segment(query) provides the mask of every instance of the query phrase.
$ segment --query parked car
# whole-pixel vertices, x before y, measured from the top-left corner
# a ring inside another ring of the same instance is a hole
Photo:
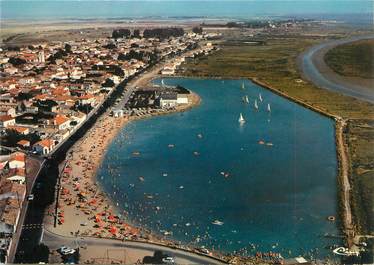
[[[202,247],[195,249],[202,253],[206,254],[210,254],[210,251],[203,246]]]
[[[61,253],[63,255],[68,255],[73,254],[77,251],[76,250],[65,246],[63,246],[58,249],[59,253]]]
[[[174,264],[175,262],[174,258],[169,256],[165,257],[162,259],[163,264],[164,263],[167,264]]]

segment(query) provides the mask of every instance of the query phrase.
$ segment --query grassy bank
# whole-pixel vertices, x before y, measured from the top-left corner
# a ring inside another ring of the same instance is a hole
[[[347,119],[352,119],[349,124],[355,128],[360,124],[362,119],[369,120],[374,120],[374,105],[346,96],[317,87],[301,78],[301,74],[298,69],[298,56],[310,46],[324,40],[321,39],[310,39],[294,37],[286,38],[275,38],[268,38],[265,45],[254,46],[237,41],[224,42],[220,45],[221,50],[209,56],[203,57],[187,63],[184,68],[182,74],[189,76],[212,77],[225,77],[250,78],[258,81],[310,106],[327,113]],[[364,169],[369,174],[374,155],[373,151],[361,141],[351,141],[351,139],[360,138],[362,133],[368,135],[366,144],[370,144],[371,140],[368,134],[374,133],[374,124],[369,124],[363,132],[361,127],[355,130],[348,130],[345,136],[350,148],[350,174],[353,187],[353,217],[358,225],[359,232],[373,231],[373,227],[369,225],[369,217],[366,213],[368,209],[373,209],[374,200],[369,200],[368,196],[374,193],[374,187],[369,176],[359,177],[356,168],[360,169],[360,174]]]
[[[374,40],[363,40],[351,43],[338,46],[332,49],[327,52],[324,58],[327,65],[337,73],[341,75],[349,77],[374,78],[374,66],[373,62],[374,56]]]
[[[346,135],[351,161],[351,166],[350,170],[351,174],[351,182],[353,183],[352,206],[354,212],[355,222],[359,231],[364,234],[374,234],[374,153],[373,149],[374,143],[374,120],[355,120],[348,123]]]

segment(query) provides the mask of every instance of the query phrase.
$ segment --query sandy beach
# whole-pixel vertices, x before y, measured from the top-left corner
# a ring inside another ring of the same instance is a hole
[[[159,240],[147,232],[133,226],[126,222],[126,213],[123,212],[119,213],[115,206],[101,190],[96,178],[96,173],[107,150],[108,146],[115,137],[125,125],[132,121],[157,115],[180,111],[184,111],[200,103],[200,97],[194,93],[190,93],[189,98],[190,104],[180,105],[176,109],[134,117],[125,116],[116,118],[109,115],[109,112],[104,114],[90,130],[86,134],[68,153],[67,157],[61,177],[61,187],[59,192],[57,224],[54,228],[55,209],[55,205],[51,206],[47,214],[45,225],[47,230],[63,236],[89,236],[110,238],[114,238],[122,240],[127,239],[138,239]]]

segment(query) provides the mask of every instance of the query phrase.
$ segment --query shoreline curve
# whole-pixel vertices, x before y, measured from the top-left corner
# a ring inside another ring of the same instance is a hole
[[[302,53],[298,58],[298,65],[303,77],[319,87],[332,91],[356,98],[360,100],[369,102],[374,104],[374,91],[371,89],[374,84],[374,80],[370,81],[369,79],[364,81],[358,82],[358,78],[351,78],[342,76],[336,73],[329,67],[327,65],[324,60],[324,56],[327,51],[337,46],[361,40],[374,39],[374,35],[363,35],[361,36],[357,36],[345,39],[331,40],[321,43],[311,47]]]

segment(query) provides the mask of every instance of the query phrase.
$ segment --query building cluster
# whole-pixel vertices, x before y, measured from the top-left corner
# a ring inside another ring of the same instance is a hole
[[[9,155],[4,155],[0,156],[2,162],[0,162],[0,262],[4,264],[7,260],[6,257],[8,257],[13,238],[15,232],[20,218],[22,206],[25,199],[26,193],[26,155],[21,152],[16,152]]]
[[[183,63],[187,60],[196,58],[197,57],[209,54],[211,51],[215,49],[211,42],[207,42],[204,46],[199,49],[193,51],[189,53],[184,56],[177,58],[169,62],[165,65],[161,71],[162,76],[163,75],[175,75]]]
[[[60,42],[46,43],[20,48],[8,48],[1,51],[0,56],[0,73],[1,77],[0,90],[0,127],[2,142],[8,146],[16,147],[42,155],[48,155],[89,117],[90,113],[100,106],[111,91],[123,80],[133,76],[163,58],[171,58],[181,54],[187,50],[196,48],[197,44],[203,37],[195,34],[186,34],[183,36],[160,40],[156,38],[105,39],[73,41],[65,43]],[[177,59],[170,66],[174,69],[185,59]]]
[[[123,111],[127,109],[127,113],[136,114],[138,110],[149,110],[150,112],[154,112],[154,110],[167,110],[176,108],[179,105],[184,105],[189,103],[188,95],[189,97],[190,91],[182,87],[176,86],[178,87],[161,85],[161,86],[156,85],[154,86],[141,89],[134,91],[131,95],[123,110],[119,109],[117,108],[112,111],[112,114],[116,117],[123,115]]]

